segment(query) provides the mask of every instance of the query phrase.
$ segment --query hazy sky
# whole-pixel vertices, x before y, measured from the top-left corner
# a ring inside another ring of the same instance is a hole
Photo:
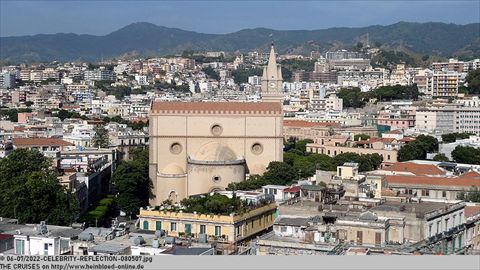
[[[34,1],[16,1],[0,0],[0,36],[25,35],[44,33],[70,33],[104,35],[131,23],[143,21],[165,26],[206,33],[227,33],[246,28],[266,27],[280,30],[295,29],[320,29],[339,26],[359,27],[377,24],[383,25],[395,23],[399,21],[422,22],[432,21],[462,24],[480,22],[480,0],[450,1],[391,1],[387,0],[363,1],[359,0],[315,1],[179,1]]]

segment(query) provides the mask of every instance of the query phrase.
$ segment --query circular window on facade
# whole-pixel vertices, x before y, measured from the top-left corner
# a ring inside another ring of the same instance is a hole
[[[180,154],[182,151],[182,146],[178,143],[173,143],[170,147],[170,152],[173,154]]]
[[[216,183],[220,182],[221,179],[220,176],[216,175],[212,177],[212,181]]]
[[[219,136],[221,135],[223,130],[221,126],[217,124],[216,124],[212,126],[211,129],[211,133],[215,136]]]
[[[252,153],[259,155],[260,154],[263,152],[263,147],[260,143],[256,143],[252,145],[251,149]]]

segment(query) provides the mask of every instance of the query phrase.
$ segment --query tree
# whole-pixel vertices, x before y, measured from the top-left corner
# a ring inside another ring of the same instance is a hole
[[[283,162],[273,161],[274,162],[270,162],[268,166],[266,171],[263,176],[266,181],[272,184],[284,185],[293,182],[297,177],[297,173],[294,168],[290,165]]]
[[[423,159],[426,155],[423,150],[424,149],[419,148],[412,142],[401,147],[397,154],[397,160],[401,162],[411,160],[419,159]]]
[[[233,71],[232,72],[232,76],[234,77],[234,81],[236,84],[247,83],[248,81],[248,77],[253,76],[262,76],[262,74],[263,72],[261,68],[240,68]]]
[[[470,135],[474,135],[473,133],[469,133],[463,132],[465,133],[450,133],[441,135],[443,144],[444,143],[449,143],[454,142],[458,139],[465,139],[469,138]]]
[[[418,136],[417,136],[415,142],[414,140],[414,144],[420,147],[426,152],[434,152],[438,151],[438,140],[434,137],[426,135],[420,135]]]
[[[38,151],[34,150],[17,149],[0,161],[0,190],[2,190],[0,197],[0,216],[12,218],[18,218],[20,223],[38,223],[41,221],[46,221],[50,224],[61,225],[70,225],[78,212],[78,204],[74,195],[72,194],[59,184],[55,171],[50,169],[51,162]]]
[[[115,171],[112,177],[112,181],[118,193],[117,202],[120,208],[127,213],[132,215],[136,214],[141,207],[147,206],[152,195],[151,190],[153,185],[149,177],[148,168],[148,150],[146,149],[137,148],[131,151],[132,160],[122,162]]]
[[[371,137],[369,135],[363,134],[358,134],[354,136],[354,141],[358,141],[359,139],[362,140],[367,140]]]
[[[63,120],[73,118],[82,118],[82,116],[77,112],[68,111],[63,109],[62,109],[55,113],[53,115],[59,118],[63,121]]]
[[[474,202],[479,203],[480,201],[480,189],[476,187],[472,187],[469,191],[465,191],[458,194],[457,199],[462,200],[469,202]]]
[[[468,94],[480,94],[480,69],[476,69],[469,72],[465,79],[468,85]]]
[[[13,122],[18,122],[18,113],[31,112],[33,111],[29,108],[21,108],[19,109],[4,109],[0,110],[0,119],[6,119]]]
[[[338,93],[338,97],[343,99],[343,106],[346,107],[359,108],[365,106],[366,103],[365,98],[360,89],[361,88],[350,88],[352,89],[345,88],[341,88]]]
[[[480,165],[480,149],[475,148],[467,146],[463,146],[459,145],[453,150],[451,154],[454,161],[458,163],[475,164],[476,164]]]
[[[433,158],[434,161],[444,162],[448,162],[450,160],[444,155],[446,154],[441,153],[436,155]]]
[[[356,50],[359,51],[361,51],[363,47],[363,43],[361,42],[357,42],[356,46]]]
[[[295,145],[294,149],[295,149],[303,153],[307,152],[306,151],[306,145],[309,143],[313,143],[314,141],[310,139],[303,139],[305,140],[300,140],[295,143]]]
[[[110,144],[108,131],[107,131],[105,127],[101,125],[98,125],[94,127],[95,134],[93,138],[93,145],[94,147],[105,148],[109,147]]]
[[[397,159],[400,161],[405,161],[419,159],[425,159],[427,153],[438,152],[438,140],[431,136],[423,135],[419,135],[416,140],[405,145],[398,151]]]
[[[218,81],[219,79],[220,81],[220,77],[219,74],[210,66],[208,66],[202,69],[202,71],[210,78]]]

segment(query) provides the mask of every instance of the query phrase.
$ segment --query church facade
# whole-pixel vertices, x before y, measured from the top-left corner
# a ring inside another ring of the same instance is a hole
[[[170,199],[173,203],[189,196],[225,189],[229,183],[245,181],[246,174],[263,174],[271,161],[281,161],[283,157],[283,111],[282,106],[283,94],[268,88],[268,99],[258,103],[244,102],[154,102],[151,107],[149,126],[150,130],[149,149],[150,162],[149,167],[149,176],[153,183],[153,197],[150,202],[151,207],[159,205],[165,200]],[[281,81],[277,69],[272,69],[273,74],[271,82],[280,83],[280,87],[274,89],[281,89]],[[264,76],[269,76],[268,65]],[[273,59],[275,61],[275,54],[272,46]]]

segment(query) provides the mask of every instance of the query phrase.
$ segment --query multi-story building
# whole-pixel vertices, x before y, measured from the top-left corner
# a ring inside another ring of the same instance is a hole
[[[149,209],[140,209],[139,219],[141,228],[145,230],[164,230],[167,235],[176,237],[181,236],[192,237],[196,239],[204,237],[209,241],[215,241],[218,243],[217,248],[223,247],[227,250],[229,245],[241,243],[250,240],[256,236],[272,228],[275,220],[277,205],[274,202],[259,206],[244,213],[233,213],[229,215],[219,215],[192,213],[182,211],[178,212],[174,211]]]
[[[443,107],[430,107],[418,108],[415,113],[415,128],[421,131],[425,131],[434,132],[438,134],[444,134],[453,132],[454,128],[455,110],[455,106],[447,106]]]
[[[480,135],[480,99],[477,97],[473,97],[468,99],[455,100],[454,104],[446,104],[440,107],[435,107],[431,106],[417,109],[415,117],[416,122],[415,126],[418,130],[423,131],[433,132],[441,134],[456,132],[461,133],[465,132]]]
[[[435,72],[432,74],[430,74],[427,89],[427,94],[436,97],[454,97],[458,94],[458,90],[460,83],[461,74],[456,72]]]
[[[416,107],[412,106],[412,101],[394,101],[391,105],[387,105],[384,110],[380,110],[377,117],[377,125],[387,126],[391,129],[406,129],[415,127],[415,115]]]
[[[327,98],[313,97],[310,101],[309,105],[309,109],[312,111],[324,111],[328,110],[341,111],[343,110],[343,99],[339,98],[334,94],[327,96]]]
[[[107,69],[101,68],[100,69],[90,70],[86,70],[84,74],[84,79],[90,81],[114,81],[116,78],[116,74],[112,71]]]
[[[370,138],[364,141],[351,141],[349,136],[336,135],[338,136],[318,137],[314,139],[314,143],[310,143],[306,145],[307,152],[323,154],[333,157],[339,154],[346,153],[369,154],[380,154],[383,158],[383,163],[386,164],[397,162],[397,153],[401,146],[401,142],[391,138]]]
[[[11,88],[15,88],[16,83],[15,80],[15,74],[13,74],[9,72],[2,72],[4,73],[0,73],[0,88],[11,89]]]
[[[433,176],[420,175],[416,176],[396,175],[389,175],[385,176],[385,180],[389,188],[402,194],[409,195],[416,197],[427,199],[457,200],[460,193],[468,192],[472,188],[480,189],[480,174],[473,171],[471,171],[457,177]]]

